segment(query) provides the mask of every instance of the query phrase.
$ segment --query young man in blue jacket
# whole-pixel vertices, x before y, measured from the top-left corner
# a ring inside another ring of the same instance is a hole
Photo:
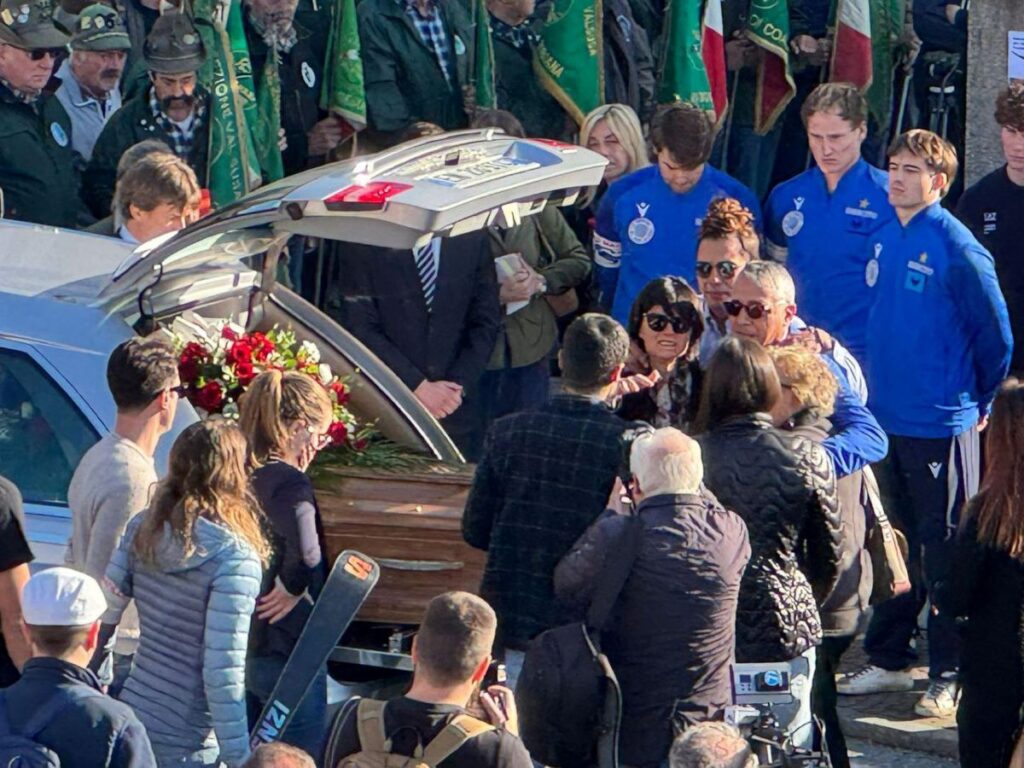
[[[625,325],[634,299],[649,280],[666,275],[679,275],[694,285],[699,228],[711,201],[720,197],[734,197],[754,213],[760,230],[760,205],[753,193],[741,183],[707,164],[715,137],[715,130],[704,111],[689,103],[675,103],[662,108],[655,116],[651,126],[651,139],[659,162],[616,181],[603,197],[596,216],[594,243],[595,275],[602,305],[621,323]]]
[[[993,398],[1008,369],[1012,347],[1007,308],[997,280],[992,257],[961,222],[939,204],[957,172],[956,152],[948,142],[926,130],[912,130],[900,136],[889,150],[890,200],[898,216],[870,239],[869,257],[874,263],[864,273],[876,296],[867,325],[867,367],[871,408],[890,437],[890,454],[878,467],[878,478],[890,515],[909,540],[914,591],[877,606],[864,642],[870,664],[840,681],[839,693],[858,694],[912,689],[913,682],[906,668],[916,659],[910,641],[916,630],[917,616],[934,583],[947,579],[959,508],[977,491],[979,470],[979,433],[984,427]],[[956,712],[957,631],[950,618],[930,613],[927,621],[931,684],[914,709],[921,716],[949,716]]]
[[[796,284],[802,318],[811,325],[827,329],[863,364],[866,320],[873,296],[865,280],[867,239],[895,216],[888,199],[886,173],[867,164],[860,151],[867,134],[868,105],[860,91],[850,83],[828,83],[818,86],[803,103],[801,112],[815,164],[810,169],[774,188],[764,209],[767,256],[786,265]]]

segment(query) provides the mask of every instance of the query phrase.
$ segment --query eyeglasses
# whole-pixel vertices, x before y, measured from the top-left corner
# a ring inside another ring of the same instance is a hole
[[[188,386],[184,384],[180,384],[175,386],[167,388],[169,392],[176,394],[180,397],[185,397],[187,393]]]
[[[730,261],[722,261],[715,263],[704,261],[698,261],[696,264],[696,272],[699,277],[705,279],[709,278],[712,272],[712,269],[716,269],[720,277],[726,280],[731,280],[739,269],[738,265]]]
[[[332,442],[332,438],[329,434],[319,432],[316,428],[306,425],[306,431],[310,436],[311,434],[313,447],[317,450],[322,450],[329,446]]]
[[[751,320],[757,320],[761,318],[765,315],[771,313],[771,307],[762,304],[756,303],[745,304],[737,300],[731,300],[723,303],[723,307],[731,317],[738,317],[744,309]]]
[[[674,333],[682,334],[690,331],[693,325],[692,318],[687,316],[677,317],[671,317],[661,313],[649,312],[644,315],[649,328],[654,332],[660,332],[666,329],[670,324]]]
[[[59,58],[66,50],[66,48],[39,48],[27,50],[25,52],[32,61],[40,61],[48,56],[53,59]]]

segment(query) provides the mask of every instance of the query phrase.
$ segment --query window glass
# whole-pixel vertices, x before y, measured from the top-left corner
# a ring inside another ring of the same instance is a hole
[[[78,408],[36,363],[25,353],[0,349],[0,473],[16,484],[26,502],[49,504],[66,504],[68,485],[81,456],[100,438]]]

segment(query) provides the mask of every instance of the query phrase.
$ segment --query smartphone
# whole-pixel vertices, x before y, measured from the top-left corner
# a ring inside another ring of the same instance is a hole
[[[481,691],[486,693],[490,686],[496,685],[507,686],[507,669],[504,663],[497,661],[492,661],[481,683]],[[503,716],[507,718],[507,712],[505,709],[503,699],[497,696],[492,696],[492,699],[500,710]]]

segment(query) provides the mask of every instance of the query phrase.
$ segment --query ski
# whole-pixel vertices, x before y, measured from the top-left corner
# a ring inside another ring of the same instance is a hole
[[[352,550],[344,550],[336,560],[303,630],[258,720],[250,739],[252,749],[262,744],[277,741],[290,722],[296,709],[301,703],[317,674],[358,612],[379,578],[379,567],[371,558]]]

